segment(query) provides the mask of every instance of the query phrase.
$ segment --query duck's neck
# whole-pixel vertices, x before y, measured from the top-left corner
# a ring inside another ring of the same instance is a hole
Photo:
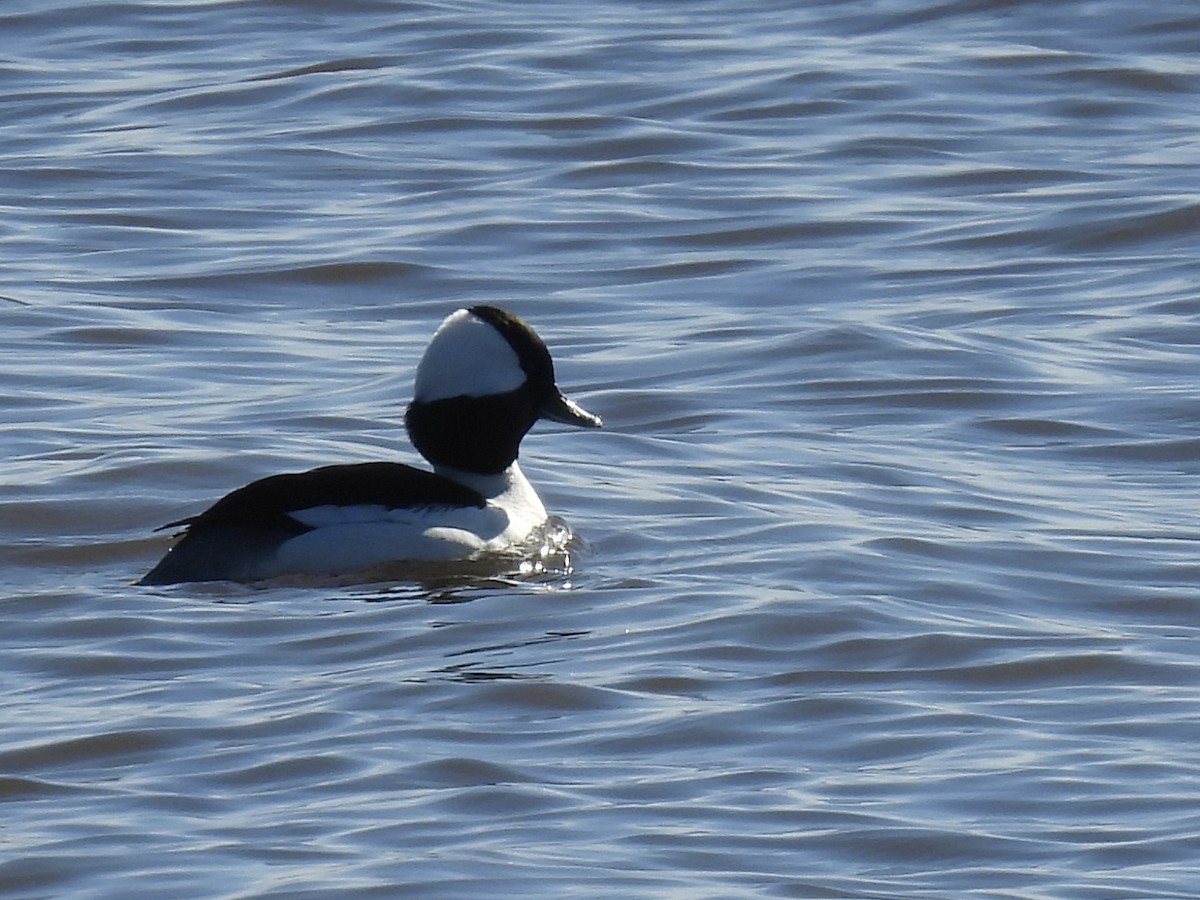
[[[502,474],[516,462],[520,442],[537,418],[525,389],[484,397],[457,397],[429,402],[413,401],[406,411],[405,422],[413,446],[435,467],[474,473]]]
[[[489,500],[506,499],[517,499],[526,504],[536,503],[540,507],[541,502],[531,484],[520,469],[518,463],[514,461],[509,467],[498,473],[493,474],[469,472],[443,465],[435,465],[434,470],[437,474],[475,490]]]

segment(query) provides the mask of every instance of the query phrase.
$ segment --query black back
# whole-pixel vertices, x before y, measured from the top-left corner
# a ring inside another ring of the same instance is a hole
[[[486,501],[479,493],[459,483],[430,472],[402,464],[385,462],[369,462],[358,464],[324,466],[300,473],[277,474],[255,481],[228,494],[198,516],[175,524],[186,524],[193,530],[211,527],[235,525],[284,530],[297,535],[311,529],[289,516],[289,512],[320,506],[377,505],[392,509],[465,506],[483,507]]]

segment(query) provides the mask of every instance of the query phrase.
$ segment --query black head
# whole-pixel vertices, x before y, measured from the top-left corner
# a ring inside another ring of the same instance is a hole
[[[416,449],[435,466],[446,466],[470,472],[499,473],[517,460],[520,441],[540,417],[581,427],[600,427],[601,420],[564,397],[555,383],[553,360],[543,341],[522,319],[494,306],[476,306],[453,313],[439,327],[418,365],[414,398],[406,413],[406,426]]]

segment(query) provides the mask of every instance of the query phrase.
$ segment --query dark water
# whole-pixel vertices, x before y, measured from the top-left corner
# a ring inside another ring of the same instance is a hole
[[[7,897],[423,897],[1190,898],[1200,893],[1200,520],[1200,14],[1191,2],[766,3],[20,2],[0,10],[0,449],[0,603],[4,701],[0,751],[0,893]],[[130,587],[167,545],[153,529],[258,476],[331,462],[412,457],[400,425],[417,356],[442,315],[467,303],[504,304],[532,321],[556,352],[561,384],[608,424],[598,434],[543,428],[526,441],[523,467],[581,538],[572,570],[512,579],[316,588]]]

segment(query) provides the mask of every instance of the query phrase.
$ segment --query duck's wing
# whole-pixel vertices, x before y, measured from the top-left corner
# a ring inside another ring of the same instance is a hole
[[[423,509],[441,507],[485,507],[485,498],[474,490],[435,473],[397,463],[377,462],[322,467],[304,472],[275,475],[255,481],[228,494],[199,515],[163,526],[186,528],[181,539],[141,581],[144,585],[191,581],[226,580],[253,580],[262,576],[261,565],[284,542],[313,529],[294,514],[321,508]]]
[[[287,529],[294,533],[303,533],[308,527],[289,515],[294,512],[319,507],[377,506],[387,509],[413,509],[452,506],[485,506],[485,498],[476,491],[435,473],[398,463],[373,462],[359,464],[326,466],[303,472],[269,476],[231,492],[203,513],[186,522],[190,529],[223,525],[237,525]]]

